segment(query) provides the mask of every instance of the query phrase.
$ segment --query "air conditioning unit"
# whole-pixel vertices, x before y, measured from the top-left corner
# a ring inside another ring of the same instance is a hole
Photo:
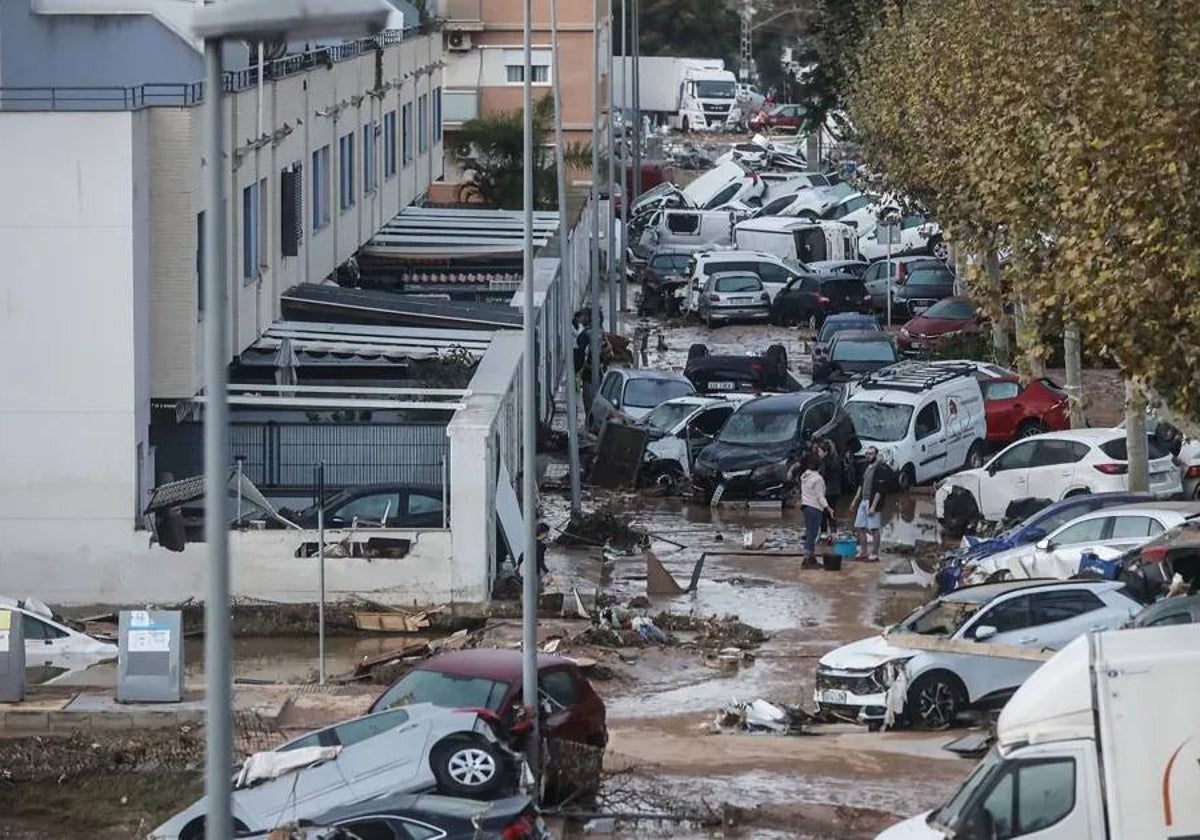
[[[446,37],[446,46],[449,51],[458,51],[456,52],[469,51],[472,47],[472,41],[470,33],[462,31],[449,31]]]

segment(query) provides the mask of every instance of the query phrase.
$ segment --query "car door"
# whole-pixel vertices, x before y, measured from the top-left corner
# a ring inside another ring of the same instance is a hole
[[[1019,399],[1022,390],[1018,382],[1002,380],[998,381],[984,381],[980,383],[985,405],[989,441],[1000,442],[1010,440],[1016,436],[1018,427],[1022,419],[1022,414]]]
[[[836,409],[834,404],[831,400],[823,399],[817,399],[811,401],[804,406],[798,428],[799,439],[802,446],[807,447],[814,438],[827,436],[832,430],[831,425]]]
[[[917,483],[922,483],[948,471],[948,455],[942,410],[937,399],[932,398],[915,413],[913,431],[915,446],[915,475]]]
[[[388,793],[410,792],[430,786],[434,782],[425,752],[431,745],[427,743],[430,727],[427,721],[411,721],[405,708],[396,708],[348,721],[335,727],[334,734],[342,749],[336,759],[343,777],[352,789],[356,802]],[[464,727],[469,725],[469,717],[464,717]]]
[[[779,294],[774,303],[776,313],[776,319],[786,322],[798,320],[803,306],[805,277],[797,277],[790,281]]]
[[[1125,551],[1136,547],[1163,533],[1165,529],[1164,524],[1158,519],[1149,515],[1119,515],[1111,517],[1111,526],[1104,536],[1101,545],[1119,551]]]
[[[1032,599],[1029,594],[1019,594],[998,599],[982,609],[962,631],[963,639],[991,644],[1031,647],[1040,647],[1037,636],[1030,631],[1034,621]],[[1038,666],[1041,662],[980,655],[966,657],[958,667],[972,702],[994,695],[1003,695],[1018,687]],[[976,639],[979,627],[993,627],[996,633],[985,640]]]
[[[1001,520],[1010,501],[1028,497],[1028,472],[1037,441],[1025,440],[1012,445],[1004,450],[985,467],[987,477],[980,480],[980,496],[978,500],[980,511],[985,518],[995,521]]]
[[[1035,439],[1035,448],[1032,456],[1028,473],[1028,496],[1056,501],[1064,497],[1070,488],[1076,462],[1082,459],[1087,452],[1087,445],[1069,440],[1040,438]]]
[[[609,371],[604,378],[600,389],[593,401],[589,415],[589,426],[593,432],[599,432],[610,414],[617,410],[616,404],[620,392],[621,380],[621,373],[617,371]]]
[[[1051,590],[1032,593],[1034,622],[1029,629],[1040,645],[1058,650],[1086,632],[1119,628],[1130,616],[1121,610],[1109,607],[1093,592],[1081,587],[1073,587],[1068,590]]]
[[[773,263],[758,263],[755,270],[762,282],[765,290],[773,301],[776,297],[796,275],[784,266]]]
[[[1033,549],[1033,562],[1029,570],[1032,577],[1044,576],[1066,578],[1076,573],[1083,553],[1103,543],[1112,528],[1113,517],[1098,515],[1069,523],[1048,536],[1044,542],[1039,542]]]
[[[727,404],[705,409],[697,413],[686,425],[684,431],[685,439],[688,451],[688,462],[685,466],[685,470],[690,474],[690,468],[701,450],[712,442],[734,409],[733,404]]]

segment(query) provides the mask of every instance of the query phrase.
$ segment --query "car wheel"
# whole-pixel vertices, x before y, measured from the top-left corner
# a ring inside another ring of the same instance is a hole
[[[925,730],[940,730],[949,728],[955,724],[959,712],[964,704],[961,687],[956,679],[944,672],[936,672],[920,676],[909,689],[907,697],[906,710],[909,721],[914,728]]]
[[[687,359],[687,363],[697,359],[705,358],[709,356],[709,351],[706,344],[698,343],[694,343],[688,348]]]
[[[658,466],[654,474],[654,481],[657,486],[670,491],[675,489],[685,477],[683,469],[681,465],[673,461]]]
[[[206,817],[201,816],[187,824],[180,832],[178,836],[178,840],[204,840],[206,837]],[[241,820],[233,819],[233,827],[235,836],[239,836],[250,832],[248,828]]]
[[[1016,434],[1017,439],[1027,438],[1047,431],[1045,426],[1039,421],[1035,420],[1027,420],[1019,425]]]
[[[931,256],[943,262],[947,262],[950,256],[948,245],[941,236],[936,236],[929,242],[929,251]]]
[[[984,456],[984,451],[983,444],[977,440],[971,446],[967,454],[964,464],[964,469],[978,469],[983,466]]]
[[[498,793],[504,781],[504,755],[496,744],[477,738],[452,738],[439,743],[432,752],[430,762],[439,792],[447,795],[481,799],[487,799]]]
[[[1196,500],[1200,500],[1200,484],[1197,484],[1196,488],[1194,489],[1192,494],[1192,498]]]
[[[906,464],[898,475],[898,485],[900,490],[906,492],[912,489],[916,485],[915,473],[915,469],[912,464]]]

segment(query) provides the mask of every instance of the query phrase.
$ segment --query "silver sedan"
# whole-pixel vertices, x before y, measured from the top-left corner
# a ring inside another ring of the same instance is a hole
[[[759,277],[753,273],[741,272],[727,272],[711,274],[701,290],[698,311],[700,316],[709,328],[716,322],[726,322],[736,320],[768,320],[770,313],[771,300]]]

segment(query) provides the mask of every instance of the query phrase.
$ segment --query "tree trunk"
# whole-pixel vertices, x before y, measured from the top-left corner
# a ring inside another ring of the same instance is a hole
[[[1128,489],[1133,492],[1147,492],[1149,488],[1148,444],[1145,419],[1146,406],[1145,397],[1139,385],[1132,379],[1126,379],[1126,419],[1129,480]]]
[[[1003,300],[1001,274],[998,253],[994,248],[989,248],[984,259],[988,281],[988,293],[994,302],[998,302],[1002,305]],[[992,325],[992,334],[994,350],[998,363],[1008,365],[1011,360],[1011,346],[1002,311],[999,317],[994,319]]]
[[[1065,324],[1064,335],[1064,350],[1066,374],[1066,389],[1069,400],[1070,423],[1072,429],[1084,428],[1086,424],[1083,403],[1081,348],[1080,328],[1077,322],[1070,321]]]
[[[809,171],[816,172],[820,172],[820,135],[818,129],[806,137],[806,155]]]
[[[966,249],[958,245],[950,243],[951,261],[955,272],[954,295],[965,295],[969,293],[966,283],[968,268],[968,255]]]
[[[1018,301],[1014,310],[1014,329],[1018,351],[1022,356],[1023,362],[1028,364],[1029,372],[1032,378],[1040,378],[1044,376],[1044,363],[1040,357],[1032,355],[1030,351],[1038,346],[1040,338],[1036,323],[1029,319],[1026,306],[1023,301]]]

